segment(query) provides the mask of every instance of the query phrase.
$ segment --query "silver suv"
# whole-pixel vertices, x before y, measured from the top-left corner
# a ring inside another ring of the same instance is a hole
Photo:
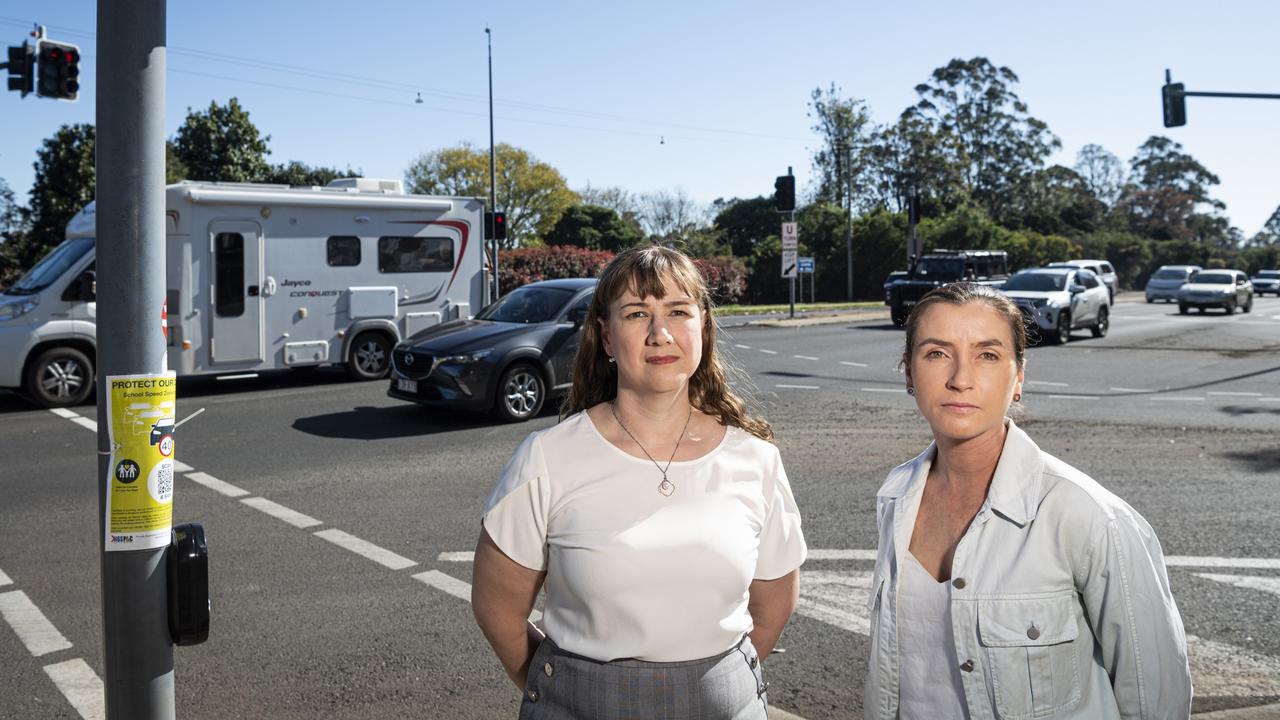
[[[1079,259],[1056,263],[1051,263],[1046,267],[1074,267],[1089,270],[1101,281],[1108,291],[1108,304],[1112,305],[1118,289],[1118,276],[1113,267],[1108,261],[1093,259]]]
[[[1212,269],[1200,272],[1193,281],[1182,286],[1178,295],[1179,312],[1185,314],[1193,307],[1202,313],[1207,308],[1222,308],[1229,315],[1234,313],[1237,308],[1250,313],[1253,303],[1253,287],[1247,275],[1242,271],[1234,269]]]
[[[1180,288],[1185,284],[1192,281],[1202,269],[1199,265],[1166,265],[1160,267],[1148,280],[1145,289],[1146,303],[1152,303],[1158,299],[1169,301],[1177,301]]]
[[[1094,337],[1105,337],[1109,328],[1109,298],[1107,289],[1092,272],[1084,269],[1051,266],[1018,272],[1004,284],[1002,291],[1014,300],[1025,317],[1041,331],[1042,337],[1055,344],[1063,344],[1069,341],[1072,329],[1089,327]]]
[[[1251,279],[1254,290],[1257,295],[1263,295],[1269,292],[1273,293],[1280,297],[1280,270],[1270,269],[1259,270]]]

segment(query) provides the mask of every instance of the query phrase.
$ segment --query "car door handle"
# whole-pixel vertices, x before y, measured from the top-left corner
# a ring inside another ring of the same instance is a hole
[[[259,296],[259,285],[250,285],[247,289],[247,295],[251,297]]]

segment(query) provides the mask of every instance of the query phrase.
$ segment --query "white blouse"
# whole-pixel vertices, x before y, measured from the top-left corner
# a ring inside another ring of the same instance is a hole
[[[515,451],[487,503],[482,524],[495,543],[509,558],[527,568],[547,572],[543,629],[562,649],[601,661],[629,658],[655,662],[687,661],[716,655],[734,646],[753,627],[748,610],[748,589],[753,579],[778,579],[800,566],[806,555],[799,514],[776,446],[731,426],[720,444],[699,459],[672,462],[667,477],[676,487],[670,498],[657,491],[663,476],[650,460],[629,455],[605,439],[585,413],[578,413],[549,429],[530,434]]]

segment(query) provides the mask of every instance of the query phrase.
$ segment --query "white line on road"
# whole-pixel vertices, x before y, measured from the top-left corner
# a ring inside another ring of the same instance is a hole
[[[877,550],[839,549],[810,549],[807,554],[807,559],[812,560],[865,560],[874,561],[877,556]]]
[[[763,353],[773,355],[777,355],[778,353],[777,351],[765,349],[760,349],[760,352]]]
[[[1234,558],[1183,556],[1166,556],[1165,561],[1167,566],[1174,567],[1232,568],[1243,569],[1280,569],[1280,559],[1270,558]]]
[[[251,497],[240,500],[241,502],[298,528],[307,528],[322,524],[323,522],[299,512],[293,510],[261,497]]]
[[[1040,385],[1056,387],[1069,387],[1069,383],[1054,382],[1046,381],[1030,380],[1032,381],[1026,381],[1026,384],[1033,385]]]
[[[50,412],[62,418],[69,419],[79,417],[78,413],[62,408],[50,408]]]
[[[185,477],[207,488],[229,497],[241,497],[249,494],[248,492],[238,487],[214,477],[204,472],[185,473]]]
[[[173,460],[173,468],[175,472],[182,473],[192,472],[195,469],[191,466],[176,460]]]
[[[432,570],[411,576],[417,580],[465,601],[470,602],[471,596],[471,585],[437,570]],[[542,619],[542,613],[534,608],[529,615],[529,620],[536,623]]]
[[[1227,575],[1207,573],[1194,573],[1199,577],[1231,585],[1236,587],[1261,591],[1280,595],[1280,578],[1272,577],[1248,575]]]
[[[1190,402],[1205,401],[1205,397],[1175,396],[1152,396],[1150,399],[1158,401],[1175,401]]]
[[[91,419],[77,416],[77,417],[71,419],[72,422],[88,429],[96,433],[97,431],[97,421]]]
[[[735,347],[741,349],[751,349],[751,347],[747,345],[739,344],[735,344]]]
[[[777,388],[792,389],[806,389],[815,390],[820,389],[820,386],[807,385],[789,384],[776,384],[775,387]]]
[[[12,580],[0,569],[0,586],[12,584]]]
[[[1264,402],[1280,402],[1280,397],[1264,397],[1259,399],[1259,401]]]
[[[404,557],[338,529],[329,529],[313,533],[318,537],[387,567],[393,570],[398,570],[417,565],[417,562]]]
[[[890,393],[905,394],[905,390],[901,388],[868,388],[864,387],[859,389],[864,392],[883,393]]]
[[[815,361],[819,360],[819,358],[811,356],[795,354],[793,357],[798,359],[802,359],[806,360]]]
[[[1109,387],[1109,392],[1134,393],[1144,393],[1153,392],[1155,390],[1138,388],[1114,387]]]
[[[49,665],[42,668],[74,708],[84,720],[106,720],[103,682],[81,657],[63,662]]]
[[[864,368],[869,366],[864,363],[853,362],[849,361],[839,361],[841,365],[856,367],[860,367]]]
[[[1212,396],[1239,397],[1261,397],[1263,393],[1257,392],[1238,392],[1216,391],[1211,391],[1206,394]]]
[[[252,379],[258,377],[258,373],[242,373],[244,374],[239,374],[219,376],[215,379],[219,381],[226,381],[244,379]]]
[[[1087,395],[1070,395],[1050,394],[1046,396],[1051,399],[1080,400],[1095,400],[1099,399],[1099,396]]]
[[[34,657],[38,657],[53,652],[70,648],[72,644],[64,637],[32,602],[24,592],[20,590],[0,593],[0,613]]]
[[[474,551],[459,551],[457,552],[443,552],[438,555],[437,561],[442,562],[474,562]]]

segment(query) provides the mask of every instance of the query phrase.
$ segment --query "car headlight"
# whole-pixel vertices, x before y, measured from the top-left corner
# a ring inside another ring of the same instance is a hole
[[[452,355],[441,358],[440,362],[447,364],[468,364],[478,362],[493,354],[491,349],[484,350],[463,354]]]
[[[32,296],[32,297],[0,306],[0,321],[12,320],[30,312],[39,304],[39,296]]]

